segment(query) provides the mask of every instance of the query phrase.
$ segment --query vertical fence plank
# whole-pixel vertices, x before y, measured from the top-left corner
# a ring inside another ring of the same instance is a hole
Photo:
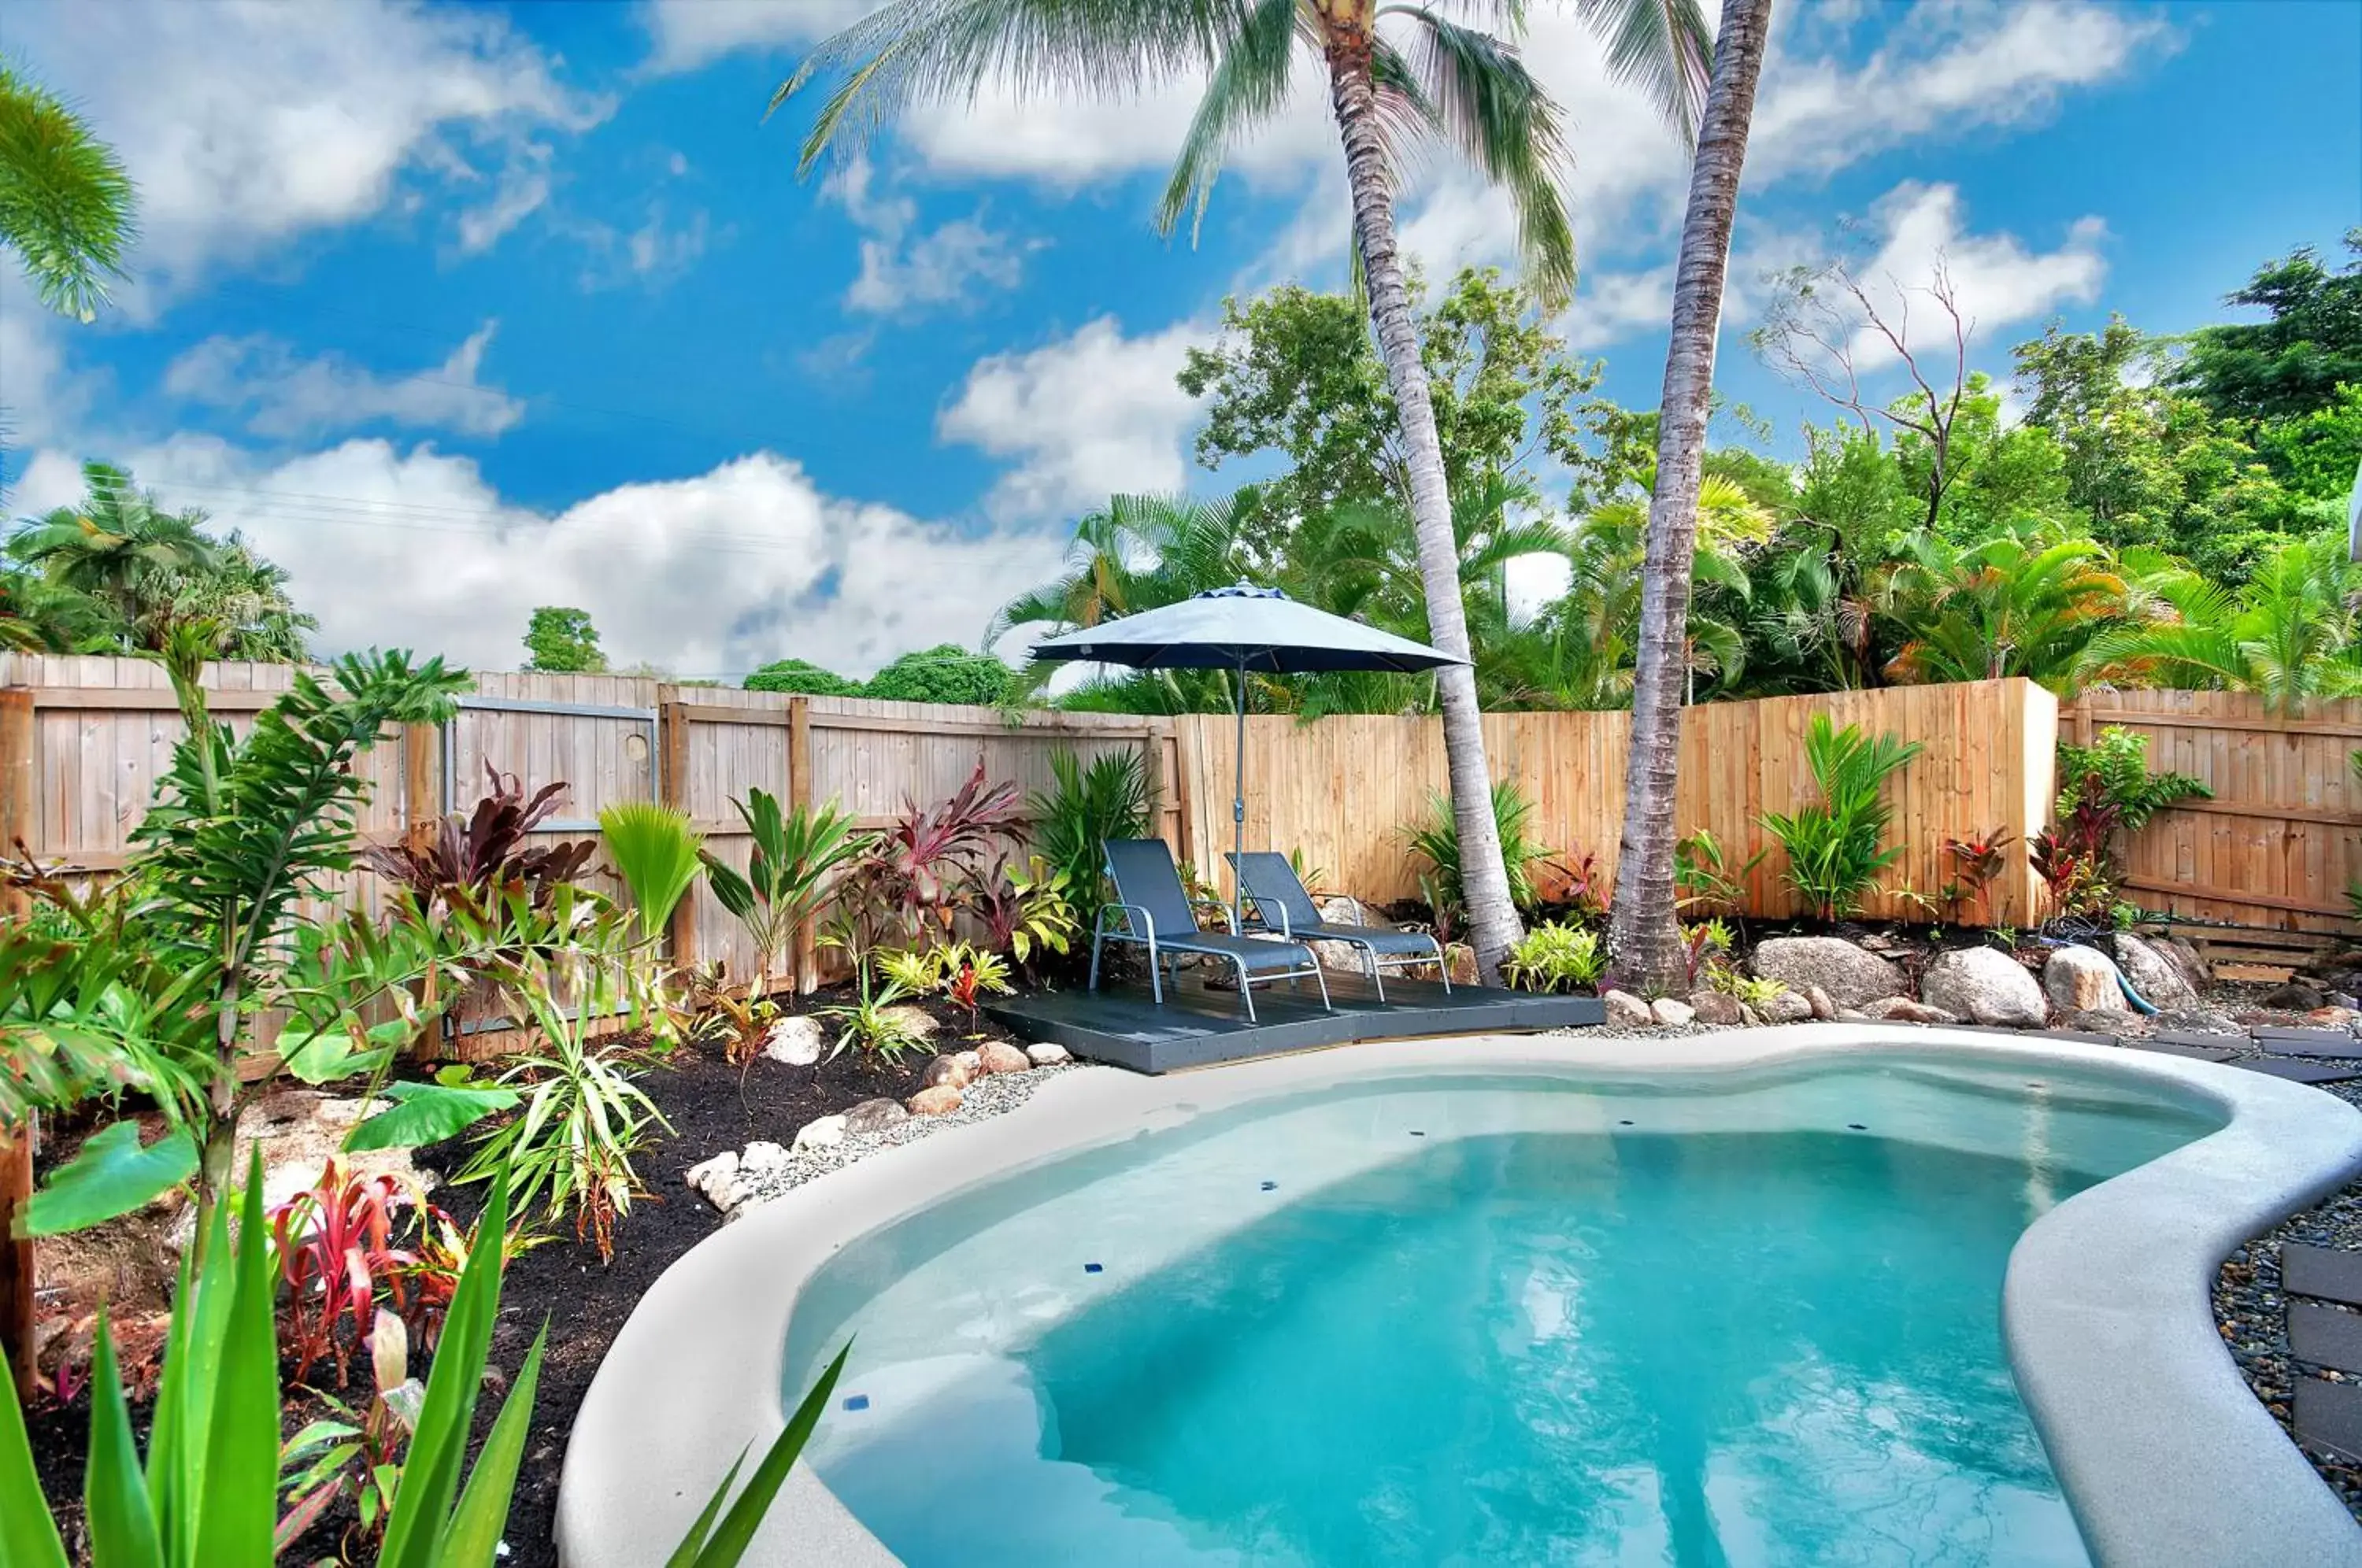
[[[812,755],[811,698],[800,695],[791,698],[789,704],[788,795],[790,810],[811,812],[814,792],[814,767]],[[797,990],[806,994],[817,985],[817,948],[813,922],[808,918],[799,922],[794,934],[794,963]]]
[[[678,701],[659,703],[657,745],[661,762],[658,771],[660,802],[688,816],[691,811],[691,724]],[[667,932],[671,954],[676,964],[689,965],[697,962],[697,903],[694,888],[677,903]]]

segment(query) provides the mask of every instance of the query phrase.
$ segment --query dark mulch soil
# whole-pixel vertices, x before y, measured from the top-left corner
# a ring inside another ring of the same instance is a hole
[[[567,1434],[606,1350],[645,1292],[668,1265],[717,1228],[720,1217],[682,1183],[685,1170],[713,1154],[760,1139],[787,1144],[804,1123],[876,1097],[904,1099],[916,1091],[928,1054],[909,1054],[897,1065],[850,1053],[815,1067],[797,1067],[759,1057],[745,1069],[725,1064],[717,1050],[686,1047],[652,1061],[641,1084],[672,1126],[635,1162],[647,1193],[615,1228],[613,1258],[602,1264],[594,1247],[562,1228],[557,1239],[528,1251],[511,1264],[504,1282],[501,1319],[491,1351],[491,1382],[478,1412],[477,1437],[488,1430],[508,1378],[514,1375],[545,1320],[549,1334],[530,1440],[515,1488],[502,1568],[555,1568],[554,1518]],[[45,1401],[28,1413],[36,1463],[78,1562],[88,1560],[78,1506],[90,1408],[86,1393],[66,1407]],[[282,1562],[311,1562],[337,1555],[353,1515],[345,1504],[313,1529]],[[468,1143],[455,1141],[415,1151],[415,1163],[447,1176],[466,1161]],[[465,1224],[482,1207],[482,1187],[446,1186],[435,1199]],[[329,1411],[316,1397],[291,1386],[284,1413],[287,1432]],[[940,1023],[936,1041],[954,1048],[971,1033],[965,1011],[931,1005]],[[134,1406],[134,1423],[144,1438],[152,1407],[144,1399]],[[986,1020],[975,1031],[984,1039],[1014,1039]],[[838,987],[811,998],[812,1007],[844,1000]],[[315,1368],[313,1380],[333,1386],[333,1366]],[[427,1359],[421,1355],[413,1371],[424,1376]]]

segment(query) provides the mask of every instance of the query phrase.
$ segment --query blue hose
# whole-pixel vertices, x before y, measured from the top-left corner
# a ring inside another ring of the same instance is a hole
[[[2159,1010],[2140,995],[2119,969],[2117,975],[2120,988],[2132,1005],[2135,1011],[2144,1016],[2156,1016]]]

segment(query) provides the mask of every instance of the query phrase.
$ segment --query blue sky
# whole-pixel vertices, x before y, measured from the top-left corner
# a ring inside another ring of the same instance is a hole
[[[1233,290],[1341,281],[1345,225],[1334,141],[1308,78],[1291,114],[1233,161],[1198,246],[1159,239],[1148,220],[1194,84],[1127,104],[982,102],[922,111],[856,166],[801,183],[792,167],[800,115],[764,126],[764,101],[801,50],[874,0],[648,0],[648,4],[447,7],[354,0],[303,7],[197,0],[14,1],[0,11],[0,47],[80,104],[142,183],[145,237],[118,307],[88,327],[41,315],[12,271],[0,282],[0,403],[8,409],[10,507],[25,513],[71,498],[83,458],[124,461],[176,503],[200,504],[289,566],[329,648],[404,641],[485,668],[513,668],[533,604],[587,606],[616,658],[714,675],[792,654],[858,672],[913,646],[977,639],[1000,602],[1054,569],[1072,518],[1111,491],[1225,488],[1187,458],[1196,413],[1172,376]],[[1767,271],[1848,252],[1891,287],[1921,287],[1941,260],[1977,323],[1975,359],[1993,370],[2051,315],[2090,327],[2114,309],[2156,332],[2196,326],[2263,259],[2362,224],[2362,5],[2339,0],[2104,5],[2093,0],[1837,0],[1783,9],[1763,88],[1734,266],[1721,389],[1774,419],[1786,450],[1813,406],[1744,346]],[[1685,161],[1644,102],[1610,83],[1572,7],[1539,4],[1528,54],[1571,111],[1584,282],[1561,330],[1607,362],[1606,392],[1636,407],[1655,402]],[[1405,239],[1429,271],[1513,259],[1506,210],[1440,158],[1405,192]]]

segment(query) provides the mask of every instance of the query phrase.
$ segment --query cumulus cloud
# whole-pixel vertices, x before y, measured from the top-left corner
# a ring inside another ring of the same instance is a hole
[[[878,0],[648,0],[642,9],[642,22],[650,35],[652,52],[646,68],[657,74],[692,71],[739,49],[772,49],[815,41],[877,8]]]
[[[1175,382],[1188,348],[1209,339],[1209,331],[1188,321],[1145,337],[1127,337],[1115,317],[1095,319],[1070,337],[1031,351],[993,356],[973,366],[955,402],[938,418],[937,434],[944,440],[971,445],[1010,464],[987,498],[987,512],[1003,520],[1055,519],[1103,503],[1110,493],[1173,492],[1183,488],[1188,469],[1183,441],[1198,415],[1195,403]]]
[[[162,386],[171,395],[237,414],[256,435],[290,440],[383,422],[415,428],[447,429],[476,436],[495,436],[523,418],[524,403],[479,381],[483,358],[498,326],[489,320],[435,369],[408,375],[384,376],[337,354],[303,359],[285,341],[267,335],[209,337],[182,353],[166,370]]]
[[[915,315],[935,306],[957,306],[969,301],[979,287],[1009,289],[1021,282],[1025,254],[1039,244],[1020,244],[984,225],[981,215],[948,222],[932,230],[919,230],[917,204],[906,195],[889,195],[874,191],[874,168],[866,158],[856,158],[831,176],[822,189],[866,235],[860,247],[861,272],[844,298],[848,309],[872,315]]]
[[[973,644],[1000,604],[1056,569],[1064,539],[1048,532],[999,531],[977,536],[822,492],[798,463],[766,450],[692,477],[623,485],[550,515],[506,502],[469,458],[375,439],[356,440],[273,465],[218,438],[184,436],[124,455],[137,474],[172,504],[203,506],[219,527],[237,527],[291,574],[293,597],[320,619],[322,652],[399,642],[482,668],[515,668],[532,608],[556,602],[588,609],[617,663],[649,662],[683,674],[736,674],[774,657],[799,657],[863,674],[906,650],[950,639]],[[36,478],[61,501],[80,492],[68,463],[44,456],[28,474],[22,503],[32,504]]]
[[[460,189],[499,181],[475,165],[534,161],[525,150],[535,132],[586,129],[612,106],[561,83],[551,58],[493,13],[369,0],[292,6],[248,0],[196,5],[179,0],[15,0],[10,6],[9,47],[82,106],[98,133],[118,148],[140,189],[143,238],[134,269],[149,291],[182,285],[212,264],[245,261],[310,232],[356,222],[385,209],[405,171],[418,171]],[[530,175],[483,207],[473,232],[484,237],[530,193]]]

